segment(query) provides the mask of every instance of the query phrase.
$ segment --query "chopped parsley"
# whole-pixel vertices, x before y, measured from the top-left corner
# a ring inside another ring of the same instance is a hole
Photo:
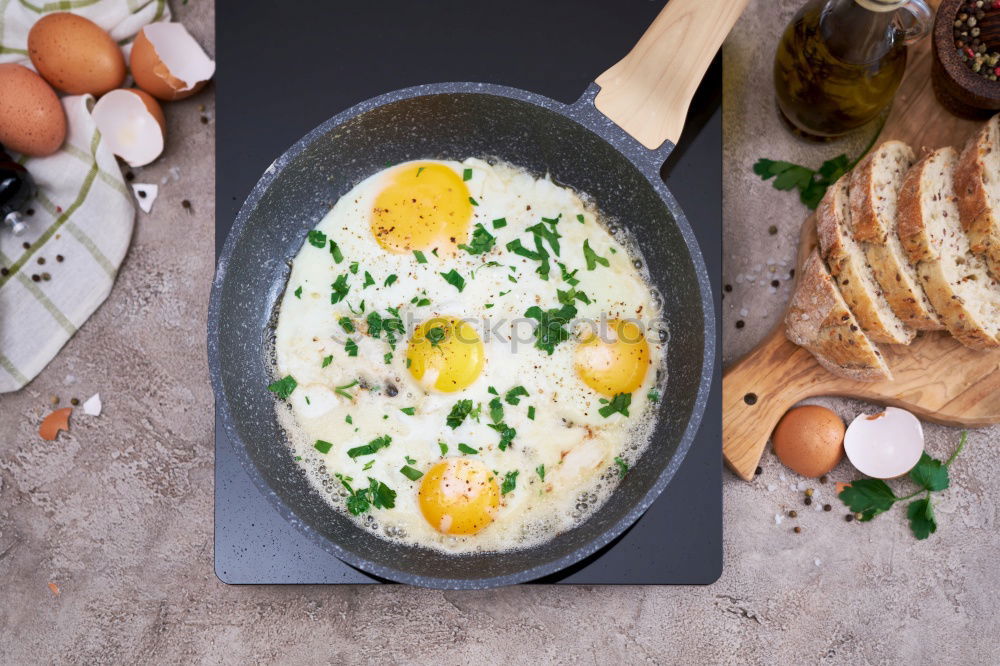
[[[415,481],[419,479],[423,476],[423,473],[416,469],[408,465],[404,465],[399,471],[411,481]]]
[[[542,481],[544,481],[545,475],[545,468],[544,464],[541,464],[535,469],[536,473]]]
[[[548,252],[542,246],[541,237],[536,235],[535,238],[536,250],[532,251],[524,247],[519,239],[515,239],[506,244],[506,249],[511,252],[528,259],[541,262],[536,271],[543,279],[547,280],[550,269]],[[517,280],[512,276],[508,276],[509,281],[517,283]]]
[[[492,225],[494,229],[498,229],[507,226],[507,222],[505,218],[497,218],[492,221]]]
[[[621,457],[617,456],[613,459],[618,469],[619,477],[624,478],[627,474],[629,470],[628,465]]]
[[[631,393],[621,393],[616,395],[609,401],[603,398],[599,400],[604,406],[599,409],[599,413],[602,417],[607,418],[615,413],[620,413],[625,416],[629,416],[628,408],[631,402]]]
[[[333,356],[332,355],[328,355],[322,359],[321,368],[323,368],[327,367],[331,364],[333,360]]]
[[[349,384],[344,385],[335,387],[335,393],[342,396],[349,400],[353,400],[354,396],[347,390],[359,384],[358,380],[355,380]]]
[[[391,436],[387,435],[383,435],[370,441],[369,443],[358,447],[353,447],[347,451],[347,455],[353,459],[365,455],[371,455],[375,453],[379,450],[387,447],[391,444],[392,440]]]
[[[390,364],[392,360],[393,356],[393,354],[391,350],[390,352],[386,352],[384,355],[384,363],[386,364]]]
[[[330,253],[334,261],[338,264],[343,261],[344,257],[337,243],[331,238],[329,242]]]
[[[428,263],[425,255],[422,251],[418,250],[414,250],[413,253],[415,258],[418,263],[423,264]]]
[[[470,168],[465,168],[463,171],[463,181],[467,181],[471,179],[472,177],[472,169]]]
[[[589,240],[584,241],[583,249],[587,270],[592,271],[596,269],[597,263],[607,268],[609,265],[609,260],[596,254],[589,246]]]
[[[415,407],[406,407],[400,409],[401,412],[408,415],[412,415],[411,416],[415,414]]]
[[[363,288],[366,288],[370,286],[375,284],[375,281],[369,272],[365,270],[364,275],[364,279]]]
[[[585,219],[583,214],[577,214],[576,217],[579,223],[583,224],[585,223]]]
[[[538,306],[529,307],[524,313],[526,317],[536,319],[539,323],[535,330],[536,341],[534,346],[546,352],[551,356],[556,345],[570,338],[570,332],[564,327],[576,316],[577,310],[573,305],[565,304],[560,308],[542,311]]]
[[[444,280],[456,288],[459,292],[463,291],[466,283],[464,278],[454,269],[453,269],[446,273],[440,273]]]
[[[436,347],[446,338],[446,330],[442,327],[432,327],[427,331],[426,336],[432,347]]]
[[[513,405],[519,404],[521,396],[527,397],[530,393],[524,387],[519,385],[508,391],[505,395],[505,400],[508,404]]]
[[[386,279],[384,283],[384,287],[388,287],[395,283],[398,279],[396,274],[390,274]]]
[[[310,230],[307,235],[308,242],[313,246],[318,248],[322,248],[326,246],[327,240],[325,233],[317,230]]]
[[[533,406],[529,406],[528,408],[527,415],[528,419],[533,420],[535,419],[535,407]]]
[[[323,454],[328,454],[332,448],[332,443],[322,440],[315,440],[314,448]]]
[[[557,297],[560,304],[569,305],[573,304],[575,300],[579,300],[584,303],[588,304],[591,302],[588,296],[582,291],[572,288],[566,291],[557,289]]]
[[[542,223],[538,223],[527,228],[527,230],[536,236],[536,247],[540,248],[541,244],[540,239],[548,242],[555,255],[559,257],[560,251],[560,245],[558,240],[561,236],[556,230],[554,226],[550,227]],[[542,218],[547,222],[546,218]]]
[[[416,460],[408,456],[404,456],[404,459],[406,463],[412,465],[416,463]]]
[[[277,397],[283,400],[287,399],[297,386],[297,381],[290,375],[288,375],[283,378],[272,383],[267,387],[269,391],[273,392]]]
[[[477,223],[471,239],[471,243],[467,245],[463,244],[458,245],[459,248],[465,250],[470,254],[476,255],[485,253],[491,250],[494,246],[496,240],[494,236],[489,233],[481,223]]]
[[[473,401],[470,399],[463,399],[455,403],[446,419],[446,423],[450,428],[455,429],[459,427],[465,419],[471,415],[474,418],[478,418],[478,409],[474,409]]]
[[[365,471],[369,470],[374,466],[375,460],[376,459],[371,459],[362,467],[363,471]]]
[[[345,349],[349,357],[358,357],[358,346],[356,342],[352,339],[348,339],[345,343]]]
[[[505,495],[513,491],[516,487],[516,483],[519,472],[517,469],[513,471],[507,472],[501,485],[501,494]]]
[[[426,169],[426,167],[418,167],[417,173],[416,176],[417,178],[422,172],[422,171]]]
[[[300,285],[294,292],[295,297],[301,299],[302,290],[302,286]]]
[[[331,304],[335,304],[341,301],[345,298],[349,291],[348,279],[347,274],[341,274],[331,286],[332,291],[331,296]]]
[[[396,492],[383,483],[369,476],[369,487],[356,490],[352,488],[349,482],[352,478],[337,473],[336,475],[349,494],[346,503],[348,511],[353,515],[359,515],[369,510],[372,506],[386,509],[395,507]]]
[[[474,205],[472,206],[477,206],[479,205],[477,201],[472,197],[470,195],[469,200],[470,204]]]
[[[657,403],[660,398],[660,393],[657,389],[653,389],[648,392],[647,397],[650,402]]]
[[[422,296],[415,296],[411,299],[410,303],[415,305],[418,307],[426,306],[431,304],[431,300],[424,295]]]
[[[339,318],[338,322],[344,331],[348,333],[352,333],[356,330],[353,323],[349,317],[344,316],[344,317]]]
[[[359,265],[357,261],[353,262],[349,265],[349,270],[351,274],[355,274],[356,275],[359,269]]]
[[[475,455],[479,452],[474,448],[464,443],[458,443],[458,450],[463,453],[470,455]]]
[[[571,286],[576,286],[580,281],[574,276],[579,272],[579,268],[569,273],[564,263],[559,262],[558,264],[560,268],[562,280]]]
[[[442,457],[443,456],[447,455],[449,448],[447,444],[443,442],[439,442],[438,444],[441,452]]]
[[[352,415],[347,414],[345,418],[345,422],[349,424],[353,424],[353,420],[351,416]]]

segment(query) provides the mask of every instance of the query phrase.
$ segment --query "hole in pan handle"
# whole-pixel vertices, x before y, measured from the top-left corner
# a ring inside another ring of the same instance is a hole
[[[645,147],[654,150],[667,140],[676,145],[680,136],[690,102],[707,69],[721,45],[747,4],[749,0],[670,0],[629,53],[616,64],[595,79],[600,89],[594,101],[596,108]]]

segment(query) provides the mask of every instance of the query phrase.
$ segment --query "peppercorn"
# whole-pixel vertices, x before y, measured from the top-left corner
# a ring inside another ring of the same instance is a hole
[[[771,235],[775,235],[778,233],[778,229],[776,225],[771,225],[768,230],[769,234]]]
[[[192,205],[190,201],[186,199],[185,199],[180,203],[182,203],[182,207],[190,211],[192,209]]]
[[[826,484],[828,481],[828,477],[825,475],[824,475],[819,478],[819,482],[822,484]]]
[[[832,506],[829,504],[824,504],[823,506],[823,510],[826,512],[828,512],[832,510]]]
[[[32,274],[31,279],[33,280],[31,281],[37,282],[41,281],[41,277],[40,276],[36,274]]]
[[[763,472],[762,467],[758,466],[757,466],[755,470],[755,476],[759,475]]]
[[[793,532],[796,533],[801,533],[802,529],[800,526],[796,526],[793,528]]]
[[[51,279],[51,275],[47,272],[43,272],[41,277],[44,281],[48,281]]]
[[[731,284],[728,284],[724,285],[724,291],[728,293],[728,292],[732,292],[733,288]]]
[[[59,254],[57,254],[56,257],[57,262],[61,262],[60,263],[64,261],[64,259],[63,255]]]
[[[812,498],[807,496],[804,500],[804,504],[807,505],[807,506],[812,504]]]
[[[745,326],[745,322],[742,320],[737,320],[735,324],[735,325],[737,329],[741,329]]]
[[[797,511],[793,510],[792,510],[788,512],[788,516],[791,518],[795,518],[798,516]]]
[[[80,404],[80,403],[79,399],[74,397],[70,401],[71,405],[76,406]]]
[[[9,270],[5,267],[0,267],[0,275],[5,276],[9,275]]]
[[[22,248],[24,249],[28,249],[30,248],[30,244],[26,241],[22,243]]]
[[[846,522],[852,522],[854,519],[854,515],[852,514],[846,514],[844,518]]]
[[[777,288],[781,285],[780,284],[779,280],[772,280],[771,282],[771,286],[775,288]]]

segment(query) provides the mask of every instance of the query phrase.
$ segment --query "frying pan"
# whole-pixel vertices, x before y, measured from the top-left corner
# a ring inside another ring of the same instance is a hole
[[[713,371],[715,326],[710,287],[702,257],[684,214],[658,174],[679,136],[689,102],[713,56],[747,0],[671,0],[626,58],[596,79],[576,103],[566,105],[526,91],[481,83],[444,83],[407,88],[368,100],[331,118],[302,138],[269,167],[243,203],[220,256],[210,301],[208,343],[210,370],[219,412],[227,434],[251,478],[284,518],[327,551],[374,576],[421,586],[452,589],[486,588],[533,580],[568,567],[608,544],[636,521],[667,485],[680,465],[700,424]],[[605,504],[583,523],[534,548],[502,553],[477,553],[458,556],[382,540],[331,507],[311,486],[292,457],[266,386],[272,381],[270,359],[275,315],[294,258],[306,236],[341,195],[385,165],[421,158],[463,159],[472,156],[501,159],[590,194],[605,216],[626,228],[638,242],[663,301],[668,377],[651,443]]]

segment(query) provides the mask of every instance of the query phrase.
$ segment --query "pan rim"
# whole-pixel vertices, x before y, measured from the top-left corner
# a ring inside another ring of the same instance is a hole
[[[207,333],[209,370],[216,403],[216,411],[235,454],[257,487],[281,516],[314,543],[348,564],[376,577],[423,587],[441,589],[484,589],[531,581],[558,572],[583,560],[619,537],[637,521],[668,485],[685,458],[700,427],[713,377],[716,355],[714,303],[704,258],[690,225],[676,200],[659,175],[659,167],[673,146],[668,142],[656,150],[648,150],[615,125],[593,106],[593,99],[600,87],[593,83],[574,104],[564,104],[538,94],[507,86],[469,82],[448,82],[407,87],[365,100],[333,116],[307,133],[269,165],[245,199],[230,229],[218,258],[210,296]],[[245,443],[234,425],[229,402],[223,386],[219,352],[222,290],[227,275],[228,265],[238,242],[244,235],[250,214],[284,168],[317,139],[353,118],[387,104],[417,97],[462,93],[490,95],[529,103],[558,114],[597,135],[636,167],[668,208],[684,241],[698,281],[704,331],[703,354],[698,390],[690,414],[674,455],[647,491],[620,519],[581,546],[560,557],[513,573],[479,578],[424,576],[378,564],[347,550],[306,523],[269,485],[247,452]]]

